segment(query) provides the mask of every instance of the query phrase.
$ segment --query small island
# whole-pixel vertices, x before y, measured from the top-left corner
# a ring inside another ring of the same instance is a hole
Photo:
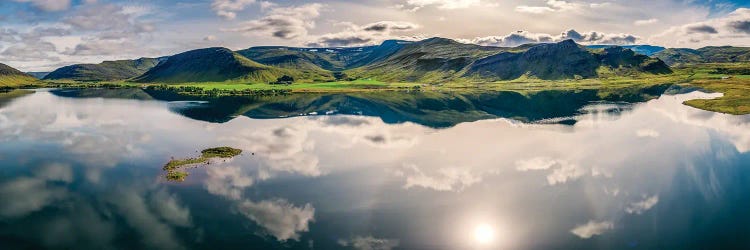
[[[193,165],[209,165],[209,160],[217,158],[232,158],[241,154],[243,150],[229,147],[218,147],[216,148],[210,148],[201,151],[201,156],[197,158],[178,159],[174,159],[168,162],[162,169],[167,172],[165,177],[169,181],[183,182],[189,174],[189,173],[183,170],[185,167]]]

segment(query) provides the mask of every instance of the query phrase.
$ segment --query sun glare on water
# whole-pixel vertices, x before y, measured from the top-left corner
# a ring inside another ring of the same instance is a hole
[[[478,244],[483,245],[487,245],[491,244],[495,241],[496,233],[494,228],[489,225],[485,224],[479,224],[474,230],[474,239]]]

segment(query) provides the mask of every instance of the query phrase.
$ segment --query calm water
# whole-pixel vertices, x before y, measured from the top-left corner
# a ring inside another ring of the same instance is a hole
[[[683,100],[718,96],[681,89],[660,87],[616,95],[593,91],[540,93],[527,97],[510,93],[459,94],[395,93],[364,95],[302,95],[255,98],[193,99],[163,93],[132,90],[38,91],[21,97],[0,96],[0,249],[52,248],[85,249],[531,249],[614,248],[619,249],[688,248],[750,248],[750,152],[750,116],[731,116],[698,110],[682,105]],[[184,183],[165,182],[161,168],[172,157],[190,157],[203,148],[226,145],[244,149],[243,156],[190,170],[191,174]]]

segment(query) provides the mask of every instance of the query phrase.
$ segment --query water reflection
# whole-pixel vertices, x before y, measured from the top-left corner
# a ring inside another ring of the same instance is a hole
[[[621,248],[746,248],[750,242],[738,236],[750,233],[750,214],[744,211],[750,200],[743,192],[749,181],[750,117],[725,115],[697,110],[681,104],[684,100],[717,96],[698,92],[665,95],[645,103],[622,103],[615,99],[592,103],[586,98],[567,106],[559,119],[552,111],[529,112],[523,120],[548,120],[552,122],[528,123],[502,118],[477,120],[521,112],[489,112],[488,104],[464,97],[450,97],[473,105],[454,114],[466,113],[469,118],[449,115],[457,105],[441,106],[428,99],[404,103],[432,103],[408,113],[404,105],[379,105],[382,116],[303,116],[280,119],[253,119],[251,113],[290,116],[304,106],[302,114],[360,107],[356,97],[337,96],[264,102],[224,111],[228,119],[198,119],[181,111],[214,104],[166,102],[138,90],[126,95],[104,91],[81,98],[67,98],[75,92],[39,92],[13,99],[0,109],[0,200],[0,241],[10,249],[46,247],[51,248],[101,249],[113,248],[188,249],[238,248],[243,249],[470,249]],[[186,183],[167,183],[160,177],[162,165],[171,157],[183,158],[203,148],[227,145],[252,153],[192,170]],[[562,103],[548,97],[528,97],[528,102]],[[294,109],[272,108],[292,104]],[[527,104],[542,108],[547,104]],[[574,120],[564,125],[556,121]]]
[[[385,123],[392,124],[411,122],[435,128],[450,127],[460,123],[501,117],[524,121],[536,121],[553,118],[558,118],[557,122],[570,122],[574,119],[559,119],[579,114],[581,112],[618,112],[625,102],[641,102],[655,98],[667,91],[670,85],[656,85],[651,87],[621,90],[616,92],[601,90],[556,91],[545,91],[523,94],[508,91],[468,93],[402,92],[336,94],[295,94],[280,96],[221,97],[214,98],[185,96],[165,91],[133,89],[114,89],[55,90],[51,92],[59,96],[79,98],[105,98],[171,101],[170,109],[175,112],[197,120],[222,123],[229,121],[240,115],[256,119],[268,119],[299,116],[331,114],[361,115],[381,118]],[[595,101],[604,102],[614,102],[618,104],[613,106],[600,105],[595,107],[604,110],[592,110],[580,109]]]

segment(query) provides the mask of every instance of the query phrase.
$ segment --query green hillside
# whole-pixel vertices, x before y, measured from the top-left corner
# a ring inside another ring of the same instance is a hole
[[[305,48],[272,46],[254,47],[236,52],[252,60],[260,63],[279,67],[309,70],[317,70],[340,71],[357,67],[363,66],[384,58],[394,53],[410,42],[393,40],[388,40],[377,46],[352,47],[348,48]]]
[[[382,81],[435,83],[456,80],[462,78],[480,79],[484,81],[512,80],[524,77],[533,77],[546,80],[553,80],[598,77],[603,74],[620,76],[644,73],[663,74],[672,72],[668,66],[658,59],[635,53],[631,50],[615,46],[598,49],[588,49],[570,40],[557,43],[526,45],[513,48],[489,47],[470,44],[463,44],[449,39],[433,38],[407,45],[392,55],[374,63],[346,72],[357,78],[372,78]]]
[[[32,76],[22,72],[16,69],[4,64],[0,63],[0,88],[12,88],[30,84],[38,83],[38,80]]]
[[[254,82],[258,83],[275,81],[280,77],[286,75],[292,76],[298,79],[312,80],[312,81],[329,79],[324,73],[316,74],[315,73],[309,74],[298,70],[281,68],[262,64],[248,59],[237,53],[225,48],[205,48],[186,52],[169,57],[167,60],[148,71],[141,76],[134,79],[134,81],[144,83],[174,83],[197,82],[216,82],[233,81]]]
[[[141,75],[158,64],[163,59],[151,58],[142,58],[134,60],[105,61],[99,64],[80,64],[62,67],[46,75],[43,79],[48,80],[62,80],[85,81],[113,81],[130,79]]]
[[[492,55],[505,50],[504,48],[483,46],[460,43],[446,38],[433,38],[408,44],[391,55],[367,65],[347,72],[353,76],[361,78],[375,78],[382,81],[432,82],[445,81],[454,77],[477,59]]]
[[[695,50],[696,49],[675,48],[667,49],[653,55],[653,56],[661,59],[670,65],[705,63],[725,63],[750,62],[750,48],[740,47],[723,46],[721,47],[706,47]]]

